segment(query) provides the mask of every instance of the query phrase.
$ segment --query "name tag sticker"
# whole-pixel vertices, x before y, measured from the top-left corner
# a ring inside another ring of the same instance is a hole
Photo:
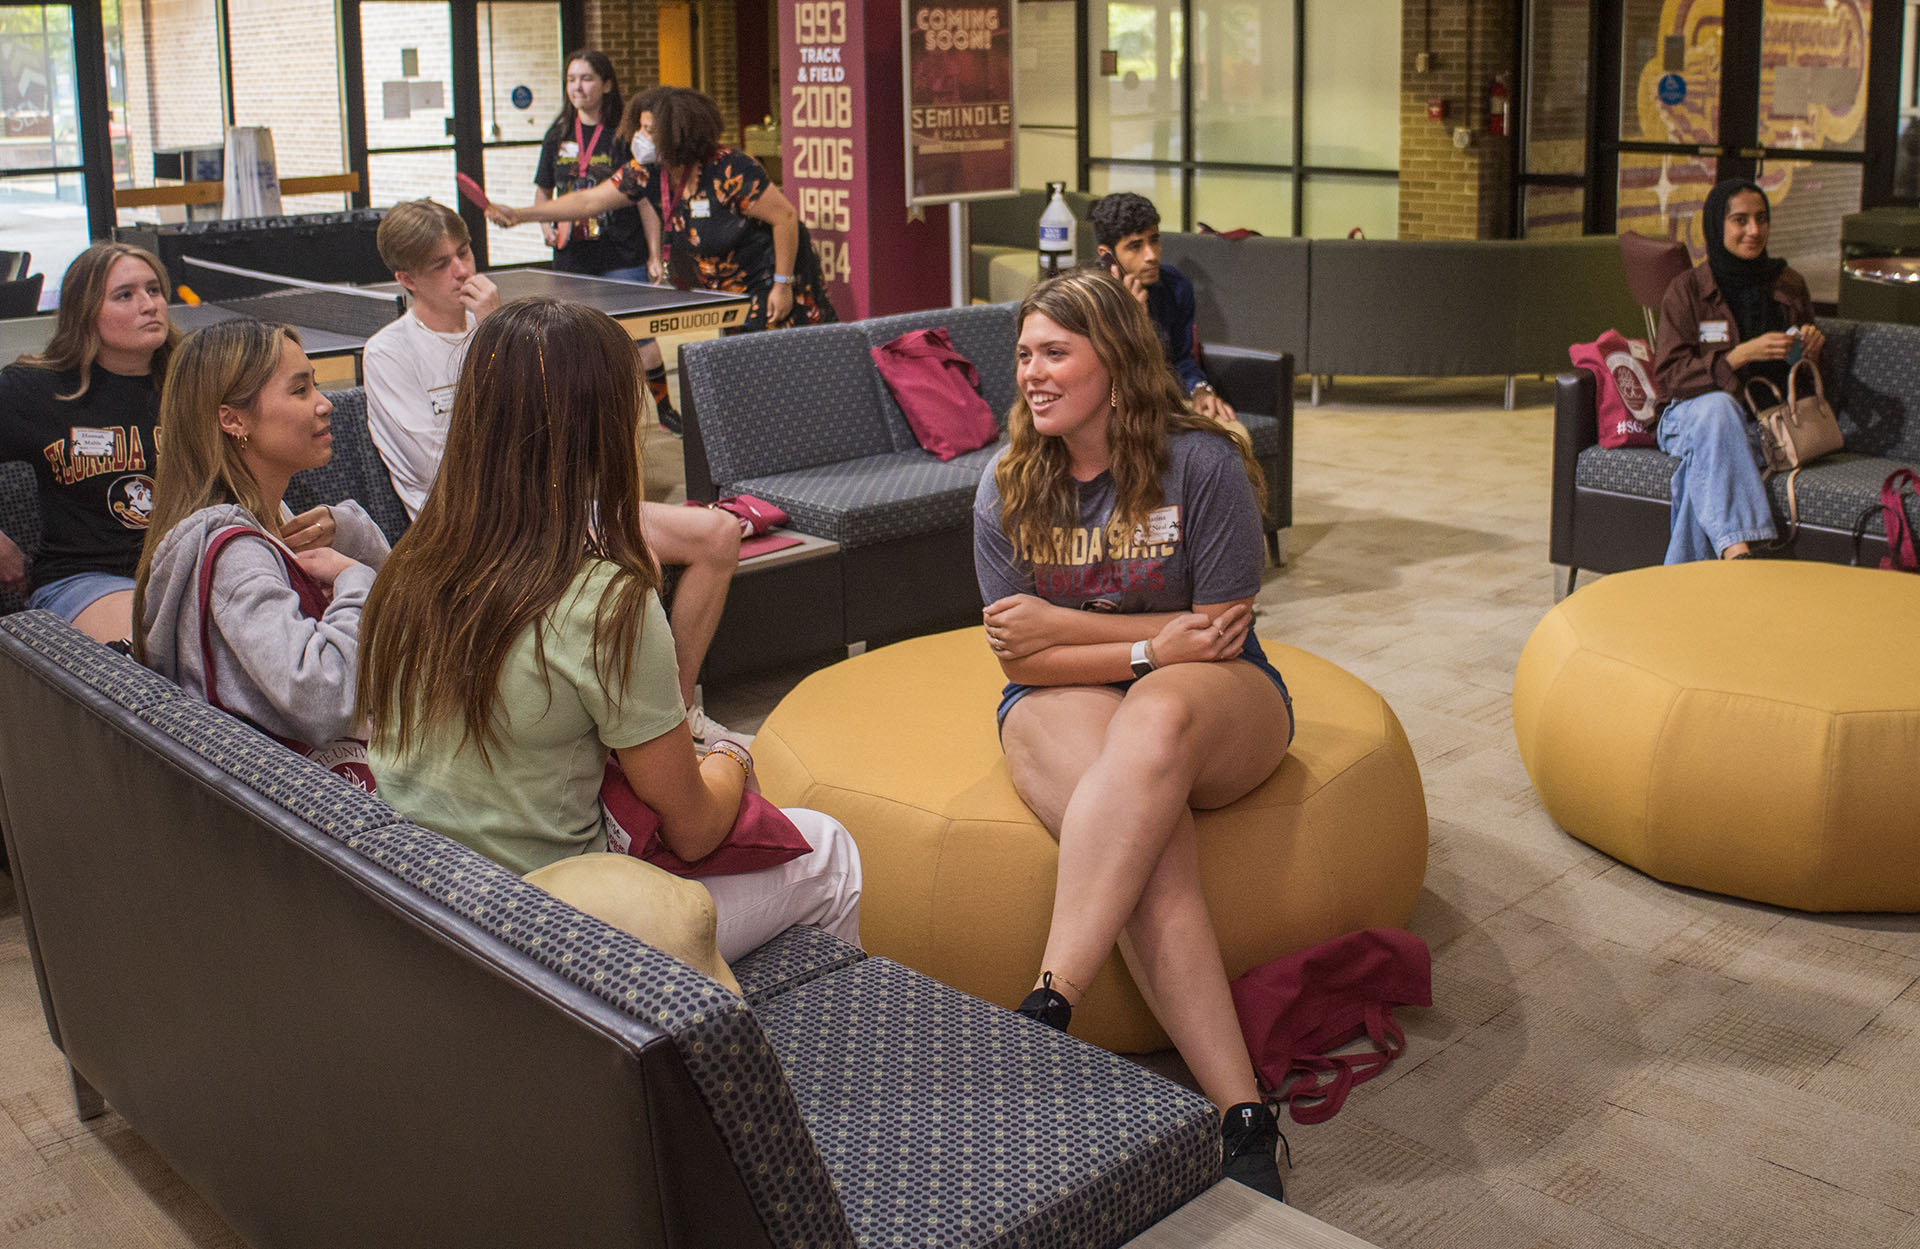
[[[1729,341],[1729,324],[1726,320],[1702,321],[1699,326],[1700,342],[1708,344],[1721,344]]]
[[[1145,535],[1146,541],[1150,544],[1160,544],[1180,541],[1180,507],[1176,505],[1168,505],[1152,510],[1149,514]]]
[[[81,456],[112,456],[115,448],[115,432],[110,429],[87,427],[71,427],[70,436],[75,454]]]
[[[572,140],[566,140],[561,143],[557,150],[557,158],[564,160],[576,160],[578,156],[578,143]]]
[[[690,213],[693,218],[702,219],[711,217],[711,201],[704,197],[692,199],[689,203]]]
[[[429,395],[431,410],[436,419],[450,417],[453,409],[456,387],[450,385],[431,389]]]

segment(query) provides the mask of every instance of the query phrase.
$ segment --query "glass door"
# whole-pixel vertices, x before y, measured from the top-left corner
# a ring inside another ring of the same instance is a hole
[[[90,244],[88,200],[83,157],[73,9],[63,5],[0,5],[0,153],[0,250],[31,253],[31,272],[45,274],[39,307],[55,307],[60,281],[70,260]]]
[[[349,121],[356,164],[366,170],[366,203],[383,208],[403,199],[431,198],[459,211],[469,224],[477,261],[484,267],[550,259],[538,230],[499,231],[486,223],[479,210],[458,195],[456,173],[469,174],[505,203],[530,203],[540,143],[564,100],[564,54],[584,24],[582,0],[351,0],[344,12],[350,63],[361,80]]]
[[[1838,293],[1840,219],[1861,205],[1866,159],[1869,49],[1873,0],[1621,0],[1618,9],[1617,128],[1600,153],[1611,202],[1588,223],[1683,240],[1697,260],[1705,255],[1699,212],[1714,182],[1733,176],[1753,177],[1767,192],[1774,211],[1770,252],[1789,261],[1807,278],[1815,301],[1832,302]]]

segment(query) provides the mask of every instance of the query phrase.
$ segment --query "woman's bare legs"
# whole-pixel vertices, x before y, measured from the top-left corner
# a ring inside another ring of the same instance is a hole
[[[1125,930],[1127,957],[1143,992],[1209,1098],[1222,1107],[1258,1099],[1258,1090],[1235,1017],[1217,942],[1201,891],[1191,809],[1229,803],[1266,778],[1284,754],[1286,708],[1275,686],[1250,664],[1232,663],[1171,665],[1137,682],[1124,697],[1106,686],[1039,689],[1014,706],[1002,733],[1015,788],[1062,843],[1055,906],[1042,968],[1053,973],[1055,989],[1075,1001]]]
[[[96,600],[81,611],[72,622],[76,629],[97,641],[104,643],[116,642],[130,637],[133,590],[123,590],[108,594]]]

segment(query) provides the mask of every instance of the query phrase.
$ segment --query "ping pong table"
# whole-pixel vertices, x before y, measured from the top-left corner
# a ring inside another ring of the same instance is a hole
[[[395,297],[391,304],[346,293],[298,287],[257,295],[209,300],[197,306],[175,301],[168,306],[171,319],[184,333],[242,315],[279,321],[299,327],[307,354],[315,360],[322,384],[353,384],[358,381],[359,355],[371,333],[400,315],[402,288],[393,281],[354,289]],[[611,316],[636,339],[709,334],[742,324],[751,301],[744,295],[669,287],[529,268],[496,270],[486,275],[498,286],[502,302],[535,296],[585,304]],[[23,353],[42,351],[53,332],[54,316],[0,320],[0,363],[9,363]],[[341,317],[326,304],[329,295],[357,306]]]

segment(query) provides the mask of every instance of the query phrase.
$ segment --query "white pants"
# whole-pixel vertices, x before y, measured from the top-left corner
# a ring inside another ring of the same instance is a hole
[[[814,925],[851,944],[859,945],[858,909],[863,884],[858,849],[845,827],[824,813],[800,808],[783,809],[813,847],[811,852],[778,866],[744,874],[700,878],[714,899],[717,913],[717,944],[720,957],[732,964],[792,925]]]

